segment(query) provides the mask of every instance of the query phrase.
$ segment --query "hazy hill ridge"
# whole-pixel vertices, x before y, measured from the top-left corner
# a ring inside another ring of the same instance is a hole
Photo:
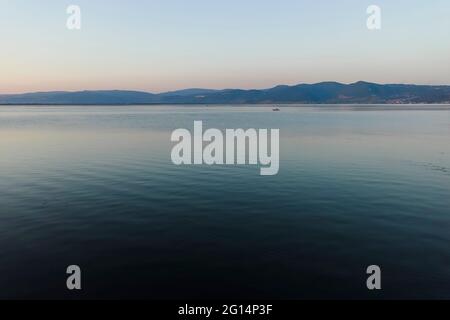
[[[104,91],[54,92],[42,92],[19,94],[0,94],[0,104],[52,104],[56,105],[73,104],[79,105],[136,104],[231,104],[274,103],[330,104],[347,104],[358,103],[367,104],[420,103],[450,103],[450,86],[395,84],[379,84],[360,81],[352,84],[345,84],[334,82],[325,82],[314,84],[301,84],[293,86],[280,85],[269,89],[257,90],[225,89],[226,90],[189,89],[156,94],[146,92],[117,90]]]

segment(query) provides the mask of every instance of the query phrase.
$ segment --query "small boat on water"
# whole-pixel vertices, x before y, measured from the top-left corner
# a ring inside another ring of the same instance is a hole
[[[272,110],[276,112],[281,111],[279,108],[273,108]]]

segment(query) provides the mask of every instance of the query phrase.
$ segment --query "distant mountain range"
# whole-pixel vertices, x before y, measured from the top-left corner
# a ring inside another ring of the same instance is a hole
[[[111,104],[118,105],[145,104],[262,104],[285,103],[312,104],[398,104],[421,103],[450,103],[450,86],[413,85],[405,84],[379,84],[360,81],[352,84],[345,84],[334,82],[325,82],[314,84],[301,84],[293,86],[281,85],[268,89],[256,90],[227,89],[223,90],[189,89],[156,94],[146,92],[114,90],[110,91],[48,92],[42,92],[19,94],[0,94],[0,104],[12,104],[79,105],[107,105]]]

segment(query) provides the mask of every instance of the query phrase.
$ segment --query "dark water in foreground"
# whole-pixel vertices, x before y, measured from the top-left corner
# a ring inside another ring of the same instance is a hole
[[[272,112],[270,107],[0,107],[0,298],[370,298],[450,298],[450,106],[405,108],[283,107],[281,112]],[[280,175],[262,178],[257,167],[175,167],[170,160],[170,132],[178,127],[192,128],[194,120],[203,120],[206,127],[225,128],[281,128]],[[83,292],[75,293],[65,290],[66,266],[79,264],[83,271]],[[382,292],[369,292],[366,288],[366,268],[374,263],[382,267]]]

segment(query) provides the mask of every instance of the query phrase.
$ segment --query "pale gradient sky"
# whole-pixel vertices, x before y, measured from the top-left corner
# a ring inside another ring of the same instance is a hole
[[[310,83],[324,81],[352,82],[360,80],[387,83],[450,84],[450,0],[342,0],[338,1],[322,0],[124,0],[0,0],[0,93],[59,90],[128,89],[156,92],[193,87],[216,88],[264,88],[279,84]],[[382,31],[369,31],[366,27],[366,9],[371,3],[382,7]],[[82,31],[66,30],[66,7],[71,4],[80,5],[82,12]]]

